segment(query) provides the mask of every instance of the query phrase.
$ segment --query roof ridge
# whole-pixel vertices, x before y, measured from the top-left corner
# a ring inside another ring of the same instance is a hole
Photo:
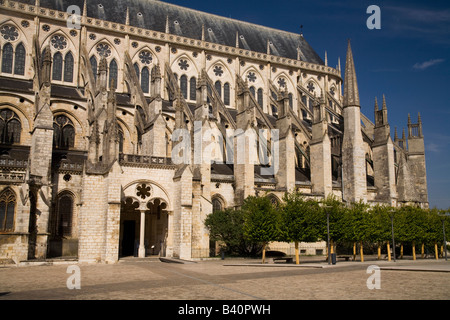
[[[300,34],[298,34],[293,32],[275,28],[247,21],[240,20],[232,18],[225,17],[225,16],[200,10],[182,6],[177,4],[174,4],[159,0],[142,0],[140,1],[154,2],[163,3],[166,5],[179,8],[185,10],[196,12],[206,15],[219,18],[237,23],[242,24],[247,24],[250,26],[256,26],[267,29],[279,32],[286,33],[292,36],[297,36],[300,38],[299,39],[304,37]]]

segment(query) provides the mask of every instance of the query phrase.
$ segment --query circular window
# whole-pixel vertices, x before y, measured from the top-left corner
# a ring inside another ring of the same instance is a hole
[[[67,46],[67,41],[65,37],[61,35],[56,35],[51,38],[51,45],[57,50],[62,50],[66,48]]]
[[[9,25],[4,25],[6,26],[2,26],[0,30],[0,33],[3,38],[8,41],[14,41],[18,39],[19,34],[16,28],[16,27]]]
[[[136,189],[136,195],[142,199],[147,199],[145,198],[150,197],[151,193],[151,186],[144,184],[140,184],[142,185],[138,185]]]
[[[140,58],[141,63],[146,64],[148,64],[147,65],[152,63],[152,56],[151,52],[147,50],[142,50],[139,55],[139,60]]]
[[[96,49],[98,54],[102,57],[108,58],[111,54],[111,49],[109,45],[104,43],[100,43],[97,47]]]

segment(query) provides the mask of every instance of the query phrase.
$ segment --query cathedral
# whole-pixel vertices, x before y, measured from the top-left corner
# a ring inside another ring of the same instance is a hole
[[[206,216],[217,210],[239,207],[249,195],[268,195],[274,203],[281,201],[285,191],[298,190],[307,196],[321,199],[333,195],[344,202],[364,201],[370,204],[384,203],[394,206],[411,204],[428,207],[424,141],[420,115],[407,118],[406,130],[391,137],[386,98],[375,101],[373,115],[361,114],[355,63],[349,41],[343,71],[339,60],[333,68],[315,52],[302,35],[218,16],[154,0],[0,0],[0,259],[19,261],[76,255],[79,262],[115,263],[122,257],[156,255],[190,260],[209,257],[214,249],[204,223]]]

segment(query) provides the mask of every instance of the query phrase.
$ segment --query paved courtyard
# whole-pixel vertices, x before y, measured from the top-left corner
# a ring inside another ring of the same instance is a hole
[[[450,262],[430,259],[413,261],[409,260],[399,260],[392,262],[366,259],[363,263],[358,261],[340,262],[330,266],[322,261],[316,261],[302,257],[300,266],[287,264],[261,265],[259,260],[232,259],[204,261],[184,264],[164,263],[154,259],[143,259],[131,258],[125,259],[114,265],[100,264],[76,264],[79,268],[79,281],[80,289],[68,289],[67,285],[68,279],[76,274],[67,273],[70,264],[60,264],[33,266],[0,266],[0,300],[102,300],[106,299],[137,300],[327,300],[448,300],[450,296]],[[369,289],[366,282],[373,273],[367,273],[367,268],[371,265],[379,266],[379,289]]]

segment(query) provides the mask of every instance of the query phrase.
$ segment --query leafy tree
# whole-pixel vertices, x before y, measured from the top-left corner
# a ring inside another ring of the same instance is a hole
[[[328,212],[330,243],[331,254],[334,250],[333,247],[333,243],[337,243],[341,242],[346,241],[347,225],[346,217],[347,209],[342,202],[338,200],[335,196],[330,195],[322,201],[322,224],[321,233],[319,237],[321,240],[326,241],[328,240],[327,224],[327,214]]]
[[[378,259],[382,258],[381,257],[381,244],[385,242],[389,242],[392,236],[391,231],[391,225],[390,221],[389,213],[392,208],[386,205],[377,205],[370,208],[370,213],[373,225],[373,228],[371,234],[371,241],[377,243],[378,243]]]
[[[364,262],[363,247],[363,241],[370,240],[370,235],[373,229],[373,221],[367,211],[368,205],[362,202],[357,203],[352,203],[347,212],[345,218],[347,222],[347,226],[346,231],[349,239],[355,243],[355,245],[358,240],[360,243],[360,251],[361,261]]]
[[[234,254],[247,256],[251,255],[255,255],[261,250],[261,246],[259,244],[249,241],[244,238],[244,231],[243,227],[244,221],[244,216],[242,210],[227,209],[214,212],[207,217],[205,221],[205,226],[209,229],[210,235],[210,239],[214,241],[220,241],[223,245],[222,249],[227,251],[228,254]]]
[[[262,263],[265,263],[265,252],[267,244],[272,241],[276,241],[281,239],[280,220],[280,214],[279,210],[275,208],[270,199],[267,196],[261,197],[250,196],[245,199],[242,206],[242,210],[244,214],[244,226],[243,226],[245,238],[251,241],[261,243],[263,248]]]
[[[281,224],[281,240],[295,243],[295,248],[296,264],[299,264],[298,242],[315,242],[319,239],[321,228],[323,224],[321,213],[321,209],[318,201],[311,199],[307,199],[299,192],[296,191],[291,193],[286,193],[283,199],[283,204],[281,208],[282,215]]]

